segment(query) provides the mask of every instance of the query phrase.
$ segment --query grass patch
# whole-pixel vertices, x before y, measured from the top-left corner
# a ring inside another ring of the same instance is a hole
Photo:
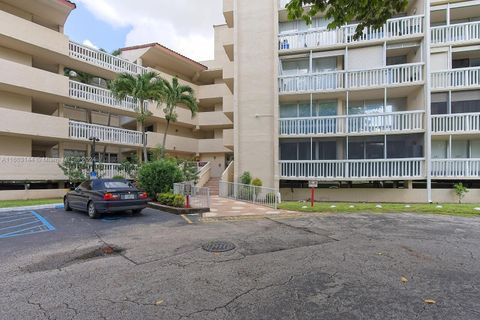
[[[480,211],[474,209],[476,208],[480,208],[480,204],[405,204],[383,203],[379,204],[371,203],[332,203],[328,202],[315,203],[313,208],[309,202],[284,202],[279,205],[279,209],[302,212],[321,213],[414,213],[435,214],[470,217],[480,216]]]
[[[10,208],[24,206],[43,205],[48,204],[52,204],[63,203],[63,199],[59,198],[55,199],[46,199],[18,200],[10,200],[0,201],[0,208]]]

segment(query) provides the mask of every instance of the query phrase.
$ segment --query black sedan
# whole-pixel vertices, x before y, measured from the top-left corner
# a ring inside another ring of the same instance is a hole
[[[99,218],[102,214],[107,213],[131,210],[134,214],[138,214],[146,207],[149,200],[146,192],[139,191],[132,183],[127,180],[103,179],[99,179],[84,182],[79,186],[65,195],[64,200],[64,209],[69,212],[73,209],[87,212],[90,218]]]

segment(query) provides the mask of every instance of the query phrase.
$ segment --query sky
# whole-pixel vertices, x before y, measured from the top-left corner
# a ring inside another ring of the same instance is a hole
[[[96,48],[102,48],[109,52],[122,47],[157,42],[188,57],[198,61],[213,60],[214,40],[213,25],[225,23],[222,8],[222,0],[74,0],[77,6],[68,19],[65,28],[65,33],[74,41]]]

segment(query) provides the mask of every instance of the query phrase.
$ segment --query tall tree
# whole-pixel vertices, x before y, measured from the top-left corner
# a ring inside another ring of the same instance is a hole
[[[177,118],[177,114],[176,109],[178,105],[184,106],[190,110],[192,117],[197,113],[198,109],[198,105],[195,97],[194,90],[190,86],[186,85],[181,85],[176,77],[174,77],[171,82],[163,79],[163,83],[162,101],[164,104],[163,112],[164,112],[167,123],[163,139],[163,142],[161,151],[163,157],[165,153],[166,141],[169,127],[171,122],[176,122]]]
[[[111,82],[110,87],[111,90],[116,99],[121,100],[125,99],[127,96],[131,96],[138,105],[136,112],[137,112],[137,121],[141,124],[143,139],[143,153],[144,161],[147,161],[146,135],[145,132],[145,123],[147,119],[151,114],[144,106],[145,101],[159,101],[161,94],[163,91],[164,81],[153,72],[147,72],[147,73],[136,75],[125,73],[120,74],[116,79]]]
[[[293,20],[298,19],[303,19],[307,24],[311,24],[312,18],[319,13],[324,13],[324,17],[333,21],[328,25],[328,29],[334,29],[345,25],[352,22],[358,22],[359,24],[356,29],[356,33],[353,37],[357,38],[361,36],[365,27],[380,28],[385,22],[396,14],[405,10],[409,0],[292,0],[286,5],[289,19]]]

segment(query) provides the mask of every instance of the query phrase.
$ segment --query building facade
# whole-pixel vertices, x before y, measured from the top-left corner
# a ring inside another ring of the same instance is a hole
[[[289,21],[285,7],[287,0],[263,1],[244,1],[224,0],[224,13],[230,38],[225,43],[234,67],[234,144],[235,156],[234,175],[236,179],[246,170],[261,178],[266,186],[279,187],[284,199],[301,200],[308,198],[308,181],[318,180],[317,199],[341,201],[395,201],[432,202],[455,201],[452,185],[461,181],[471,188],[467,201],[478,201],[480,168],[480,46],[480,1],[446,1],[412,0],[404,12],[391,19],[380,29],[366,29],[361,37],[354,37],[356,25],[352,24],[333,30],[326,29],[329,21],[320,15],[308,26],[302,21]]]
[[[58,165],[65,157],[73,156],[92,157],[90,138],[99,138],[95,152],[101,169],[106,177],[118,174],[118,166],[121,161],[136,156],[140,157],[143,141],[140,124],[135,120],[138,106],[132,98],[128,97],[122,101],[116,101],[106,83],[125,71],[134,75],[154,71],[166,79],[177,76],[181,82],[192,87],[199,102],[199,112],[193,119],[188,109],[178,106],[178,121],[169,126],[166,149],[170,155],[187,159],[194,159],[208,164],[208,177],[220,178],[233,154],[233,66],[227,64],[228,57],[225,51],[217,50],[215,61],[196,62],[158,44],[152,44],[120,49],[120,55],[116,56],[70,41],[63,31],[64,25],[75,4],[66,0],[44,0],[32,1],[0,0],[0,199],[24,197],[56,197],[63,194],[62,187],[66,179]],[[145,106],[153,114],[146,121],[146,136],[148,149],[153,149],[161,145],[166,123],[162,109],[149,101]],[[216,36],[219,40],[221,35],[219,30]]]

